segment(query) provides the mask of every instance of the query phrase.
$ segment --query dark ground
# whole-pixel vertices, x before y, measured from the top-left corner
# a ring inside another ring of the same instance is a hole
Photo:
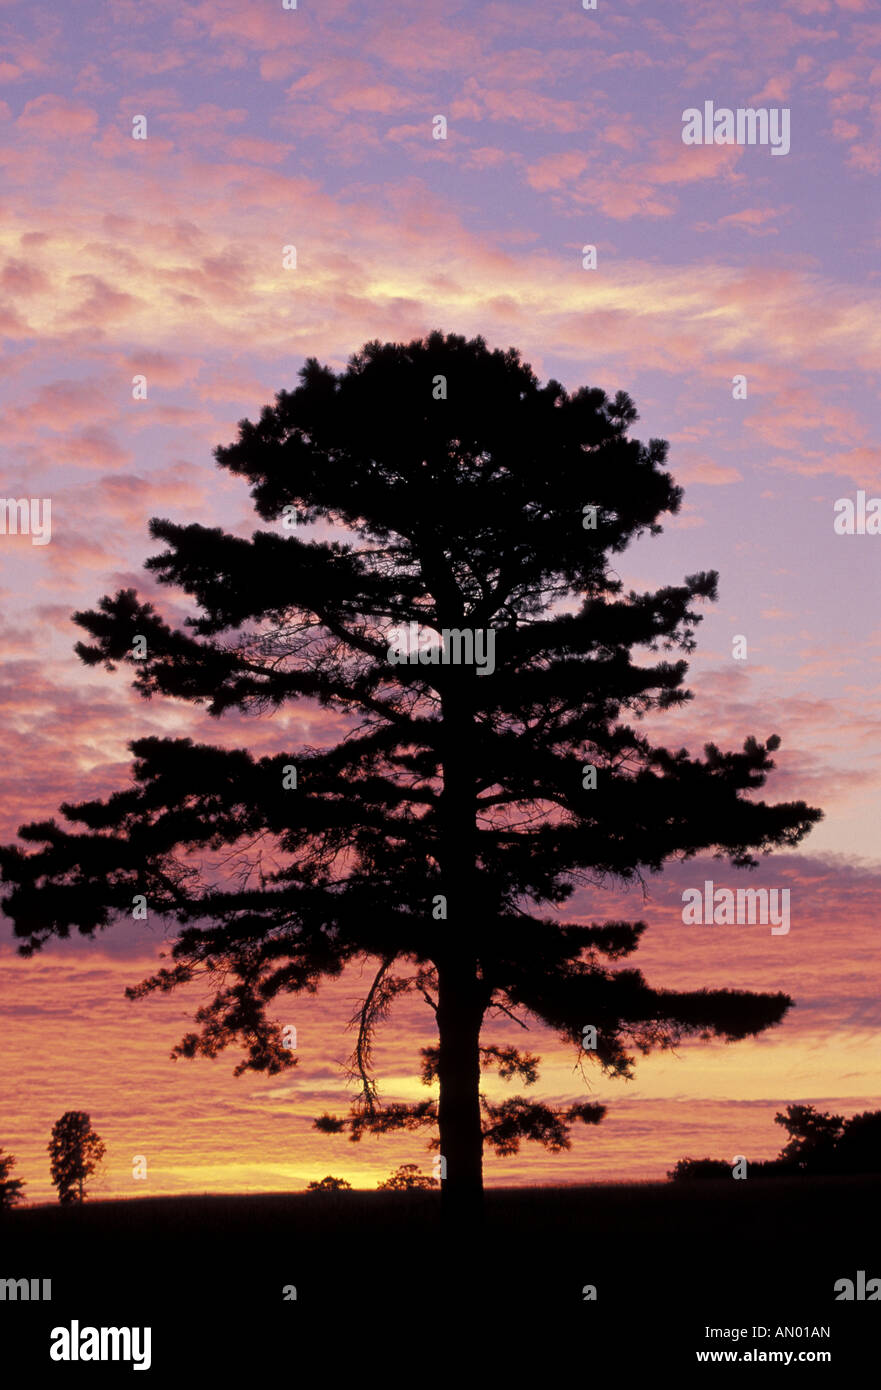
[[[602,1374],[624,1385],[646,1370],[689,1383],[728,1374],[749,1382],[757,1366],[697,1365],[696,1350],[832,1351],[832,1363],[770,1367],[785,1381],[808,1373],[836,1386],[876,1381],[881,1301],[838,1303],[832,1286],[839,1278],[881,1277],[880,1178],[789,1179],[499,1190],[488,1192],[483,1232],[456,1241],[443,1238],[436,1195],[365,1192],[319,1195],[149,1198],[19,1210],[0,1220],[0,1278],[51,1277],[52,1303],[0,1302],[1,1378],[12,1354],[20,1356],[21,1371],[9,1384],[126,1378],[134,1372],[129,1366],[52,1364],[48,1355],[50,1329],[77,1317],[81,1325],[153,1326],[153,1379],[164,1384],[209,1376],[221,1384],[239,1385],[238,1367],[248,1368],[247,1383],[346,1383],[361,1372],[394,1387],[428,1379],[451,1359],[461,1359],[462,1373],[491,1369],[493,1379],[539,1384],[527,1367],[539,1357],[548,1379],[576,1388]],[[706,1338],[706,1326],[749,1329],[743,1340]],[[775,1336],[787,1324],[803,1329],[802,1336]],[[582,1289],[595,1284],[597,1301],[584,1301]],[[814,1327],[832,1329],[829,1337],[809,1336]],[[752,1336],[753,1325],[766,1326],[770,1336]],[[283,1298],[293,1284],[297,1299]]]

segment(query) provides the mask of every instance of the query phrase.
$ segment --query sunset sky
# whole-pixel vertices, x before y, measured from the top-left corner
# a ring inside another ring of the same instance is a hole
[[[881,494],[878,397],[881,371],[881,0],[626,0],[459,3],[247,0],[85,0],[57,8],[0,0],[0,393],[3,497],[52,498],[52,542],[0,534],[3,766],[0,836],[8,843],[21,823],[126,785],[132,737],[178,734],[267,752],[335,739],[342,724],[316,707],[218,723],[186,706],[139,700],[127,679],[78,662],[71,613],[129,585],[177,619],[186,609],[142,571],[151,515],[250,533],[259,526],[244,483],[216,467],[211,456],[314,356],[339,369],[367,339],[407,340],[437,328],[519,348],[541,378],[630,392],[640,413],[636,435],[670,440],[670,471],[686,492],[681,514],[615,562],[627,588],[651,588],[717,568],[721,599],[705,613],[688,679],[693,705],[652,722],[651,733],[672,748],[782,736],[768,800],[804,799],[826,815],[797,852],[772,856],[750,877],[714,860],[679,866],[628,894],[580,891],[568,909],[578,920],[645,919],[650,928],[634,961],[654,985],[786,989],[798,1005],[782,1024],[751,1044],[690,1046],[640,1063],[634,1082],[606,1082],[543,1030],[492,1023],[485,1037],[527,1045],[545,1058],[536,1099],[606,1101],[610,1115],[558,1157],[526,1144],[517,1159],[486,1158],[488,1184],[661,1177],[681,1155],[770,1158],[786,1138],[772,1118],[786,1103],[809,1100],[844,1114],[879,1106],[879,800],[881,796],[881,536],[834,534],[834,501]],[[163,939],[159,925],[123,924],[96,941],[53,945],[28,962],[17,958],[6,919],[0,928],[0,1146],[16,1152],[31,1202],[51,1198],[46,1147],[52,1124],[65,1109],[87,1109],[109,1152],[95,1195],[297,1188],[330,1172],[371,1188],[401,1161],[432,1165],[421,1135],[351,1142],[311,1130],[313,1116],[349,1104],[341,1067],[354,1042],[346,1027],[370,976],[353,972],[278,1016],[297,1027],[299,1067],[283,1077],[231,1076],[236,1057],[173,1063],[168,1056],[202,998],[196,990],[129,1004],[122,990],[151,972]],[[681,892],[704,883],[791,888],[791,929],[683,926]],[[788,107],[792,148],[683,145],[682,112],[711,100],[719,107]],[[376,1052],[383,1100],[421,1099],[417,1049],[434,1041],[431,1011],[412,1000],[395,1012]],[[148,1158],[147,1181],[131,1178],[136,1154]],[[134,375],[147,376],[147,400],[132,399]],[[582,268],[583,245],[597,246],[597,269]],[[747,400],[732,398],[734,375],[747,376]],[[748,660],[732,658],[734,636],[747,637]],[[297,246],[297,269],[283,268],[283,247]],[[131,138],[137,115],[147,117],[147,139]],[[447,118],[447,139],[432,138],[435,116]]]

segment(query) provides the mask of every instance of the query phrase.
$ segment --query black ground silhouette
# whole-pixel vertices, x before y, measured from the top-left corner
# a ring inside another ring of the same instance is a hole
[[[437,1194],[380,1192],[140,1199],[18,1211],[3,1222],[3,1273],[53,1278],[53,1303],[0,1307],[5,1350],[32,1350],[53,1325],[70,1320],[153,1324],[155,1376],[170,1368],[228,1371],[237,1359],[255,1368],[291,1367],[292,1358],[323,1349],[335,1374],[354,1374],[412,1341],[425,1354],[425,1375],[447,1353],[468,1343],[468,1366],[522,1374],[524,1356],[540,1351],[559,1368],[617,1374],[624,1384],[633,1372],[696,1367],[696,1351],[752,1347],[832,1351],[828,1384],[843,1384],[878,1337],[881,1303],[835,1301],[834,1283],[862,1269],[881,1276],[876,1218],[881,1179],[856,1177],[790,1179],[489,1190],[483,1231],[472,1240],[445,1240]],[[769,1328],[768,1338],[707,1339],[705,1327],[752,1329],[755,1324]],[[831,1336],[813,1338],[810,1329],[829,1327]],[[596,1300],[584,1300],[588,1285],[596,1286]],[[777,1327],[802,1331],[777,1338]]]

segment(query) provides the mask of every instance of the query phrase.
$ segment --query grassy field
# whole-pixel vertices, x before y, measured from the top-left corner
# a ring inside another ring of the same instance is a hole
[[[620,1368],[695,1364],[695,1350],[736,1345],[706,1338],[705,1327],[769,1327],[764,1346],[832,1349],[834,1365],[813,1371],[840,1374],[881,1332],[881,1302],[837,1303],[832,1286],[838,1278],[881,1277],[878,1178],[790,1179],[497,1190],[487,1194],[484,1228],[454,1242],[444,1237],[435,1194],[353,1193],[155,1198],[19,1210],[0,1223],[0,1277],[52,1277],[53,1304],[0,1304],[0,1335],[43,1364],[50,1326],[70,1321],[154,1325],[154,1366],[183,1361],[194,1369],[287,1356],[292,1348],[331,1346],[337,1356],[355,1355],[360,1339],[427,1337],[440,1354],[451,1351],[450,1336],[474,1330],[485,1353],[513,1334],[523,1353],[553,1338],[567,1354],[609,1355]],[[775,1339],[777,1326],[830,1327],[832,1336],[821,1341]],[[699,1373],[713,1376],[726,1367],[703,1367]],[[52,1367],[67,1380],[75,1367]],[[597,1300],[583,1296],[593,1284]]]

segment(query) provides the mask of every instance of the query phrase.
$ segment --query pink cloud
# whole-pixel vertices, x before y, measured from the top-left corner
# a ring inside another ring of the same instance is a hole
[[[475,169],[496,168],[509,161],[511,157],[509,152],[501,148],[489,146],[484,146],[468,151],[463,161],[466,167]]]
[[[643,168],[641,175],[653,184],[685,184],[704,179],[730,175],[743,154],[739,146],[700,146],[688,147],[678,143],[661,151],[655,160]]]
[[[81,380],[65,379],[43,384],[30,404],[10,408],[4,414],[4,428],[8,437],[19,438],[29,435],[34,428],[43,427],[61,433],[67,433],[78,425],[94,422],[96,418],[105,418],[114,413],[114,407],[104,385],[94,378]]]
[[[631,119],[624,119],[604,123],[603,130],[603,137],[606,142],[626,150],[632,150],[637,146],[640,140],[640,130]]]
[[[792,75],[783,75],[770,78],[759,91],[750,98],[748,105],[755,106],[766,103],[785,104],[789,96],[793,80]]]
[[[550,189],[558,189],[575,180],[584,170],[588,163],[588,156],[580,151],[572,150],[544,157],[527,168],[527,179],[530,185],[539,191],[546,191]]]
[[[46,293],[51,282],[41,269],[16,258],[9,258],[5,263],[0,280],[4,290],[15,296],[19,295],[27,296],[40,292]]]
[[[46,139],[91,134],[97,127],[98,116],[96,111],[86,105],[78,103],[58,94],[45,94],[26,103],[24,108],[16,123],[18,127]]]
[[[129,465],[132,460],[131,452],[119,445],[115,438],[103,428],[94,426],[70,435],[59,441],[52,447],[55,461],[75,467],[92,468],[119,468]]]
[[[830,92],[839,92],[846,91],[857,84],[858,80],[853,66],[839,62],[832,64],[822,84],[825,89]]]
[[[72,283],[82,286],[87,297],[68,316],[80,324],[86,323],[92,326],[98,327],[126,315],[138,305],[138,300],[126,291],[114,288],[97,276],[89,274],[78,274],[71,277]]]
[[[743,481],[743,475],[737,468],[722,465],[709,458],[691,459],[687,453],[680,456],[676,469],[677,479],[684,483],[699,483],[710,486],[724,486]]]
[[[872,145],[853,145],[849,152],[847,161],[849,166],[867,173],[877,173],[881,167],[881,150],[876,143]]]
[[[202,0],[188,8],[186,23],[201,26],[210,38],[230,38],[246,42],[255,48],[273,51],[288,44],[301,44],[312,34],[312,28],[308,16],[300,11],[282,12],[280,6],[276,9],[242,6],[235,0]]]
[[[240,368],[231,367],[211,371],[206,380],[200,382],[196,388],[199,399],[205,401],[230,402],[247,402],[253,404],[269,398],[273,389],[266,383],[260,380],[244,367]]]
[[[590,113],[585,103],[554,98],[527,88],[481,88],[476,79],[467,79],[465,89],[481,107],[488,119],[496,121],[511,121],[528,129],[551,130],[566,133],[582,130],[590,123]]]
[[[698,230],[706,230],[711,227],[729,226],[742,228],[754,235],[778,235],[779,228],[768,225],[788,213],[789,207],[779,208],[746,208],[722,217],[714,224],[704,222],[697,224]]]
[[[52,31],[44,32],[40,40],[32,44],[18,36],[4,35],[4,59],[2,65],[3,81],[14,82],[20,79],[33,79],[51,71],[52,66],[48,59],[50,51],[54,46],[60,32],[57,24]],[[5,5],[17,4],[19,0],[4,0]]]
[[[136,48],[115,48],[113,55],[114,63],[118,65],[120,70],[144,75],[155,76],[188,66],[189,60],[187,52],[179,48],[158,49],[146,47],[142,49]]]
[[[244,160],[262,164],[278,164],[283,162],[291,150],[291,146],[273,141],[251,137],[239,137],[229,142],[226,148],[229,157],[234,160]]]
[[[577,206],[598,206],[608,216],[623,221],[637,216],[668,217],[674,212],[675,202],[662,189],[708,179],[734,180],[740,177],[734,172],[743,151],[737,146],[705,146],[687,147],[675,142],[656,142],[651,157],[642,163],[626,164],[619,159],[595,168],[581,150],[573,150],[544,157],[527,169],[527,180],[538,191],[550,191],[561,195],[563,207],[567,198]]]
[[[417,23],[407,23],[403,15],[398,12],[395,23],[377,23],[365,49],[386,64],[412,74],[438,71],[447,73],[453,70],[472,70],[479,63],[485,79],[492,82],[503,75],[507,79],[519,73],[519,80],[525,80],[528,72],[534,77],[540,76],[535,64],[548,61],[543,55],[516,55],[487,54],[479,36],[464,26],[460,28],[451,26],[446,17],[436,17],[428,10],[422,13]],[[504,62],[506,66],[503,74],[501,66]]]
[[[187,111],[163,111],[159,117],[163,124],[178,132],[183,132],[189,135],[200,132],[208,132],[214,139],[224,127],[239,125],[247,119],[248,112],[242,108],[221,107],[213,103],[203,103]]]
[[[843,114],[864,109],[868,102],[867,96],[859,92],[849,92],[828,100],[829,110],[837,114]]]
[[[184,357],[158,350],[144,348],[118,358],[122,369],[128,375],[144,374],[148,380],[148,388],[153,385],[172,388],[184,385],[194,380],[203,364],[201,359],[193,357]]]

